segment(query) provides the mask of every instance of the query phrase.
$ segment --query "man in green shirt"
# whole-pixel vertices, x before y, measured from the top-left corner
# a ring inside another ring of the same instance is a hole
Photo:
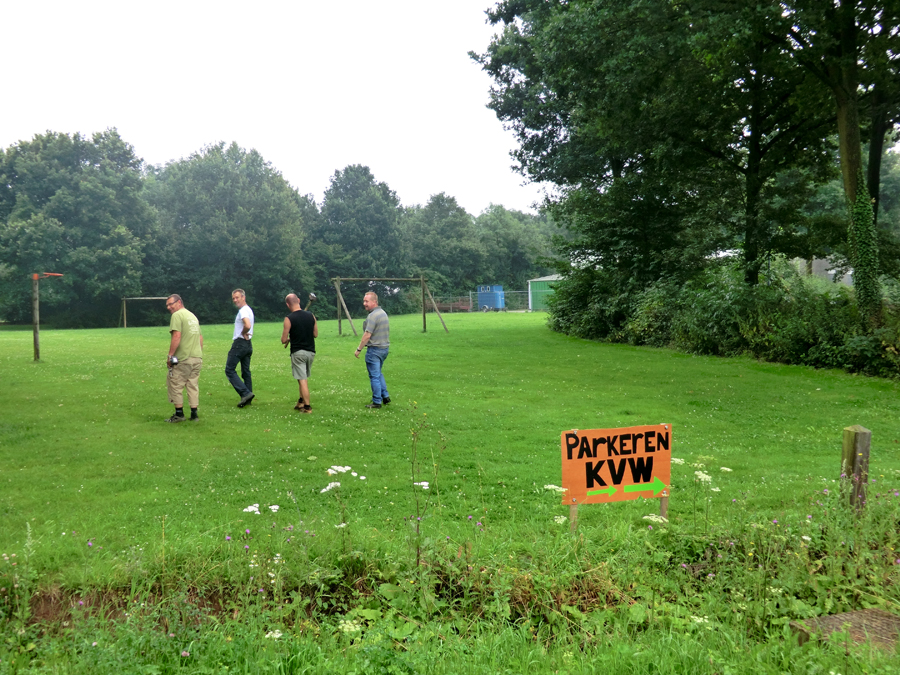
[[[182,422],[186,420],[183,409],[183,392],[187,391],[191,412],[190,421],[198,421],[199,391],[199,377],[202,366],[202,358],[203,338],[199,323],[195,315],[186,309],[180,296],[174,293],[166,299],[166,307],[171,314],[170,327],[171,338],[167,361],[168,370],[167,385],[170,403],[175,404],[175,414],[165,421],[172,423]]]

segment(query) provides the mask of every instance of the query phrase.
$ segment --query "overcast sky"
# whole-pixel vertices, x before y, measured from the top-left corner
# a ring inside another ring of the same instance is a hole
[[[511,169],[514,139],[486,106],[491,80],[466,53],[484,51],[494,31],[483,14],[494,0],[358,0],[160,1],[149,3],[97,0],[68,1],[10,0],[3,5],[4,100],[0,107],[0,148],[48,131],[89,134],[114,126],[144,160],[155,165],[183,158],[211,143],[235,141],[245,149],[255,148],[296,188],[320,202],[334,172],[350,164],[365,164],[408,205],[426,202],[432,194],[445,191],[475,216],[491,203],[528,211],[542,194]]]

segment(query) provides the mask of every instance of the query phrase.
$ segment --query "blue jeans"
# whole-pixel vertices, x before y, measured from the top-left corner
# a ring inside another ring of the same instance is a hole
[[[227,378],[236,391],[242,398],[252,391],[252,382],[250,366],[251,357],[253,352],[252,341],[237,337],[233,342],[226,361],[225,372]],[[236,367],[240,363],[241,369],[241,378],[236,374]]]
[[[384,399],[389,398],[389,395],[386,384],[382,371],[383,364],[388,355],[388,348],[368,347],[365,357],[365,361],[370,380],[372,392],[372,402],[375,404],[381,404]]]

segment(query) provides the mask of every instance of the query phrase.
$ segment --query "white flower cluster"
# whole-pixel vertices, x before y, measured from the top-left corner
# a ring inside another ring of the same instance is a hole
[[[685,463],[683,459],[674,457],[671,457],[671,463],[674,464],[678,465],[682,465]]]
[[[340,529],[341,529],[347,526],[347,522],[343,522],[335,526],[335,528]]]
[[[420,487],[424,490],[428,490],[429,488],[429,484],[426,480],[421,482],[416,482],[412,485]]]
[[[342,619],[338,625],[339,630],[347,634],[359,632],[363,629],[362,628],[359,622],[355,620]]]
[[[361,481],[366,479],[366,476],[361,476],[356,472],[352,470],[352,467],[348,466],[342,466],[334,465],[325,471],[329,475],[335,475],[350,472],[353,477],[359,477]]]
[[[642,519],[647,520],[652,522],[661,524],[668,523],[668,519],[658,514],[650,514],[642,517],[644,518]]]
[[[321,493],[325,493],[333,489],[333,488],[340,487],[340,482],[331,482],[324,488],[319,492]]]
[[[281,637],[282,637],[283,633],[279,630],[275,630],[266,633],[265,637],[269,639],[277,639]]]
[[[244,512],[253,513],[260,516],[260,512],[259,508],[261,506],[257,503],[249,506],[243,509]],[[280,507],[277,505],[271,505],[268,507],[273,513],[277,513]]]
[[[568,490],[565,488],[550,484],[544,485],[544,490],[556,492],[561,494]]]
[[[710,484],[712,479],[710,475],[702,471],[694,471],[695,479],[700,482],[706,484]]]
[[[732,469],[731,469],[727,467],[720,467],[720,470],[723,472],[732,472]]]
[[[691,615],[690,617],[693,622],[699,624],[708,624],[709,620],[707,616],[700,617]]]
[[[568,517],[563,515],[558,515],[553,518],[553,519],[556,524],[564,524],[568,521]]]

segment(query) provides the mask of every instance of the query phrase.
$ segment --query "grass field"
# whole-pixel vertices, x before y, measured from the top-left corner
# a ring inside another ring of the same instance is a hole
[[[364,363],[352,357],[358,338],[337,336],[336,321],[322,321],[311,383],[313,415],[292,411],[298,395],[277,323],[255,326],[253,372],[256,400],[244,410],[222,373],[232,326],[206,326],[199,423],[170,425],[165,389],[166,327],[41,332],[42,362],[33,363],[30,330],[0,330],[0,362],[6,386],[0,425],[0,622],[16,628],[0,649],[0,672],[246,672],[829,672],[896,672],[897,658],[814,643],[796,648],[785,625],[792,619],[865,607],[898,608],[896,487],[900,487],[900,401],[896,382],[748,360],[693,357],[664,350],[585,342],[548,332],[541,314],[448,315],[449,335],[434,321],[423,335],[420,316],[392,317],[392,351],[384,368],[393,404],[371,412]],[[642,517],[659,511],[654,500],[582,507],[576,535],[558,520],[569,512],[546,484],[560,484],[559,434],[561,430],[671,423],[675,465],[668,524],[651,525]],[[859,522],[839,506],[840,430],[853,423],[873,430],[871,507]],[[712,487],[696,482],[693,463],[712,476]],[[327,474],[333,465],[352,467],[352,473]]]

